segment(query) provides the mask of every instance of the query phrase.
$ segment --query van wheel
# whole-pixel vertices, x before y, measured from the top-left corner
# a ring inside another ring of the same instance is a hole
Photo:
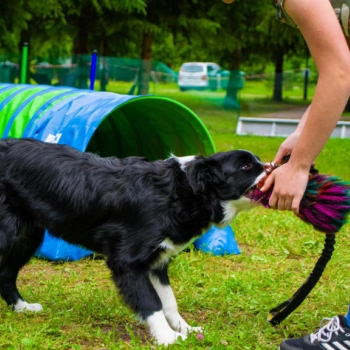
[[[180,91],[183,91],[181,92],[188,90],[186,88],[180,87]]]

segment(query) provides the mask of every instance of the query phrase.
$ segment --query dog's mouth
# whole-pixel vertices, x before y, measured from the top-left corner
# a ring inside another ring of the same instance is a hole
[[[257,187],[257,185],[254,185],[250,187],[245,191],[244,196],[250,199],[251,199],[251,197],[253,193]]]
[[[244,194],[244,196],[250,199],[252,199],[257,190],[260,190],[263,186],[266,179],[268,175],[268,173],[264,167],[264,172],[258,176],[254,184],[247,189]]]
[[[247,189],[244,194],[244,196],[250,199],[252,199],[257,190],[262,188],[261,187],[263,186],[264,182],[266,179],[267,174],[265,171],[259,176],[258,176],[254,184]]]

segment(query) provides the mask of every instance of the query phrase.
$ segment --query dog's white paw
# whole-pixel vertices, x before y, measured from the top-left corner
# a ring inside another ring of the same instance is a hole
[[[188,327],[187,333],[193,333],[191,332],[196,333],[203,333],[203,328],[201,327],[190,327],[189,329]]]
[[[200,333],[202,332],[202,328],[200,327],[191,327],[186,321],[185,322],[181,316],[179,316],[177,321],[175,321],[173,320],[172,324],[170,324],[174,330],[181,333],[182,334],[186,335],[190,333]]]
[[[29,311],[34,312],[39,312],[43,310],[43,308],[41,304],[37,303],[33,303],[31,304],[26,302],[22,300],[19,300],[14,306],[14,311],[17,312]]]
[[[174,344],[178,338],[184,340],[188,337],[186,335],[177,332],[171,331],[172,332],[167,332],[167,334],[163,334],[157,337],[156,338],[158,345],[163,345],[168,346],[166,345]]]
[[[152,315],[147,318],[147,322],[150,328],[150,332],[152,336],[157,340],[158,345],[167,345],[175,343],[179,337],[184,340],[187,338],[185,334],[173,330],[169,325],[164,315],[163,311],[158,311]]]
[[[202,333],[203,331],[204,330],[200,327],[192,327],[188,325],[187,326],[183,326],[178,328],[178,331],[185,335],[187,335],[191,333]]]

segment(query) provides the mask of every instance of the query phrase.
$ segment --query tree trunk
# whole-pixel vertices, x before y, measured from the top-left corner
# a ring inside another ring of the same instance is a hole
[[[283,78],[283,67],[284,53],[280,52],[276,55],[275,60],[275,72],[274,85],[273,96],[273,100],[277,102],[282,102],[283,98],[282,96]]]
[[[103,34],[102,32],[101,36],[100,49],[99,51],[101,56],[106,57],[104,56],[108,56],[108,39],[104,32]]]
[[[350,112],[350,99],[349,99],[345,107],[345,111],[348,112]]]
[[[243,87],[243,79],[240,74],[240,68],[242,53],[240,49],[237,49],[232,52],[232,58],[230,66],[230,75],[228,83],[226,95],[224,101],[224,107],[227,109],[233,109],[240,110],[240,106],[238,100],[238,90]]]
[[[73,61],[76,65],[76,68],[72,74],[76,75],[69,78],[72,80],[72,84],[68,84],[75,86],[79,88],[86,89],[88,88],[89,68],[88,63],[89,59],[87,55],[89,54],[88,43],[88,34],[89,30],[88,26],[88,22],[86,14],[82,14],[78,21],[78,34],[74,41],[73,50],[74,55],[73,57]]]
[[[105,34],[103,32],[100,47],[100,51],[101,55],[99,58],[100,62],[99,67],[100,87],[100,91],[106,91],[106,89],[108,82],[108,68],[107,63],[106,56],[108,56],[108,40]]]
[[[142,48],[141,59],[141,63],[140,68],[138,74],[139,74],[138,79],[138,94],[143,95],[148,94],[149,90],[149,82],[151,77],[152,65],[152,43],[153,39],[152,34],[148,33],[144,33],[143,37]]]
[[[88,23],[89,23],[87,14],[83,13],[82,13],[80,17],[78,19],[78,34],[74,41],[73,49],[73,53],[77,55],[82,54],[87,54],[89,53],[88,46],[88,38],[89,28]]]

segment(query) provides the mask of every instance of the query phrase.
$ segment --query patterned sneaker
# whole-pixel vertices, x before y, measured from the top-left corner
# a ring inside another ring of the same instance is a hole
[[[302,338],[284,340],[280,345],[280,350],[350,350],[350,330],[344,316],[335,316],[332,318],[326,318],[322,320],[320,326],[321,328],[313,334],[306,336]],[[329,321],[325,326],[324,321]]]

